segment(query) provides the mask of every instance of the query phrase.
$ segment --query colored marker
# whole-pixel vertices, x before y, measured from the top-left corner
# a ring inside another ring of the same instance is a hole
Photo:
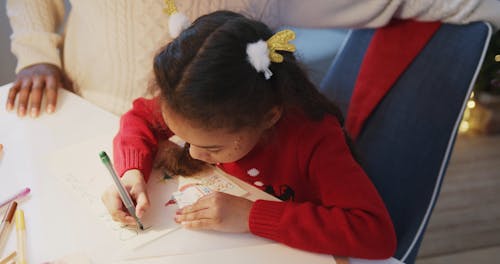
[[[15,212],[17,207],[17,203],[16,201],[12,201],[9,205],[8,209],[3,218],[0,227],[0,256],[2,252],[4,244],[6,241],[7,236],[9,231],[10,231],[10,226]]]
[[[26,252],[25,254],[26,246],[26,240],[25,223],[24,214],[23,210],[17,210],[15,214],[15,220],[17,239],[17,251],[19,254],[16,263],[22,264],[26,264]]]
[[[0,204],[0,208],[1,208],[6,205],[13,201],[18,200],[26,196],[30,193],[30,188],[25,188],[23,189],[17,193],[10,197]]]
[[[13,263],[10,261],[13,261],[17,255],[17,254],[15,251],[13,252],[6,257],[4,259],[0,260],[0,264],[4,264]]]
[[[124,204],[130,215],[136,220],[138,227],[142,230],[144,230],[144,227],[140,220],[137,216],[135,212],[135,207],[133,202],[129,194],[124,187],[116,173],[106,152],[102,151],[99,155],[102,161],[107,168],[110,173],[117,188],[122,201]]]

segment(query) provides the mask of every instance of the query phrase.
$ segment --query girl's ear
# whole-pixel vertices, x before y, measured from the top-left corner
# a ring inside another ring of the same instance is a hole
[[[271,109],[266,115],[266,117],[264,121],[264,128],[267,129],[273,127],[278,121],[281,118],[283,111],[282,107],[276,106],[272,108]]]

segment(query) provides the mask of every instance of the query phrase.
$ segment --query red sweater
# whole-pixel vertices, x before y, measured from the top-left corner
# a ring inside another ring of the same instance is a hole
[[[396,238],[390,217],[377,191],[361,167],[353,158],[347,145],[339,122],[332,116],[326,116],[323,120],[315,122],[300,114],[293,115],[287,114],[278,122],[265,144],[260,144],[242,159],[232,163],[219,164],[219,167],[228,173],[288,202],[279,202],[260,200],[256,201],[251,210],[249,221],[250,231],[254,234],[286,244],[293,247],[309,251],[350,257],[378,259],[392,257],[396,247]],[[169,138],[172,134],[163,120],[156,100],[139,99],[134,102],[133,108],[121,118],[120,130],[114,141],[114,152],[115,164],[120,175],[130,169],[139,169],[147,177],[151,171],[152,161],[156,153],[158,140]]]

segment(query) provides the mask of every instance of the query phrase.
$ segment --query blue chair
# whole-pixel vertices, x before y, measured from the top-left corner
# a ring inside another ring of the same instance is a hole
[[[355,142],[361,164],[376,186],[385,202],[394,223],[398,241],[398,248],[394,257],[406,263],[414,263],[424,232],[437,199],[457,133],[460,122],[490,39],[492,29],[487,23],[477,22],[466,25],[455,25],[443,24],[396,82],[371,114]],[[352,30],[321,84],[321,91],[340,106],[344,114],[347,113],[352,92],[365,52],[375,31],[371,29]]]
[[[291,27],[287,26],[282,29],[292,29],[296,34],[296,39],[291,42],[296,46],[295,56],[304,64],[309,76],[315,85],[319,85],[334,58],[337,54],[348,33],[348,29],[332,29],[328,28],[320,29]]]

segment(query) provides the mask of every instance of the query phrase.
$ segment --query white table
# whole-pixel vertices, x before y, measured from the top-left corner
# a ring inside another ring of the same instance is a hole
[[[118,128],[118,117],[103,110],[75,95],[63,90],[59,92],[57,111],[50,115],[43,113],[36,120],[29,117],[20,118],[14,113],[5,112],[5,104],[9,85],[0,86],[0,141],[4,146],[3,156],[0,160],[0,199],[25,187],[30,187],[32,191],[28,199],[18,205],[25,211],[27,231],[27,250],[29,263],[39,263],[60,258],[66,255],[75,254],[89,258],[92,263],[110,263],[112,252],[118,251],[115,238],[108,235],[107,227],[100,224],[94,215],[88,214],[76,206],[77,202],[67,192],[66,186],[50,174],[48,165],[43,162],[43,157],[68,145],[99,136],[113,137]],[[166,256],[162,258],[120,261],[120,263],[218,263],[336,263],[332,256],[308,253],[269,241],[252,246],[235,248],[231,244],[232,238],[240,240],[250,239],[251,234],[240,235],[217,233],[220,238],[224,238],[222,244],[217,245],[218,249],[213,249],[196,252],[192,254]],[[220,243],[201,233],[180,229],[163,237],[147,246],[151,250],[166,248],[180,238],[188,238],[194,243]],[[4,257],[16,248],[15,230],[13,230],[0,257]]]

